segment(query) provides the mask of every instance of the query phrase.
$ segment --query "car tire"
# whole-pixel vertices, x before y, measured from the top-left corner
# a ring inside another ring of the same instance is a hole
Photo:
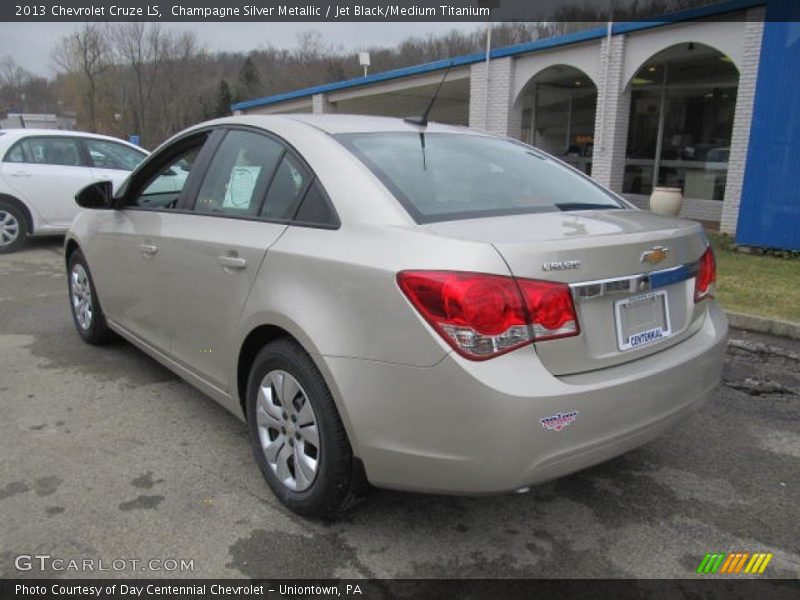
[[[307,353],[293,340],[283,338],[267,344],[255,357],[248,380],[246,409],[250,440],[257,464],[272,491],[287,508],[300,515],[316,518],[332,518],[350,508],[362,497],[367,487],[360,464],[353,456],[349,440],[331,394],[321,374]],[[314,470],[313,477],[308,476],[310,470]]]
[[[24,212],[15,205],[6,201],[0,200],[0,254],[12,253],[18,251],[25,243],[28,236],[29,226],[28,220]]]
[[[71,314],[78,333],[85,342],[94,345],[101,345],[115,340],[117,336],[108,327],[96,291],[87,262],[80,250],[75,250],[68,258],[68,288]]]

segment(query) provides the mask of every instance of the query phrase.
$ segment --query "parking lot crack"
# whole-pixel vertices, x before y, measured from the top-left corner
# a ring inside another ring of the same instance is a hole
[[[777,395],[789,395],[796,396],[800,395],[797,391],[787,387],[781,384],[768,379],[757,379],[748,377],[741,381],[723,379],[723,384],[732,389],[746,393],[752,396]]]

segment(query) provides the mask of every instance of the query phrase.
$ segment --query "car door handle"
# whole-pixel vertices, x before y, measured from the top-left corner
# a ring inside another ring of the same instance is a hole
[[[140,244],[139,247],[141,253],[148,256],[153,256],[158,252],[158,248],[156,245],[148,244]]]
[[[16,172],[12,172],[9,174],[13,177],[31,177],[31,173],[24,171],[14,171]]]
[[[236,256],[226,255],[222,255],[217,257],[220,264],[224,267],[232,269],[244,269],[247,265],[246,259]]]

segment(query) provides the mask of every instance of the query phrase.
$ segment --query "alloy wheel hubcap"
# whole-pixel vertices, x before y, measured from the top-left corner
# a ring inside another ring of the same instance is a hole
[[[259,439],[267,462],[282,484],[292,491],[304,491],[312,485],[318,472],[320,456],[319,437],[317,418],[304,390],[292,375],[282,370],[268,372],[260,384],[256,404],[256,416]]]
[[[75,315],[79,325],[84,330],[88,330],[92,324],[93,310],[91,289],[86,271],[82,265],[77,264],[73,267],[70,278],[71,297]]]
[[[0,246],[10,245],[18,238],[20,231],[20,225],[15,216],[8,212],[0,210]]]

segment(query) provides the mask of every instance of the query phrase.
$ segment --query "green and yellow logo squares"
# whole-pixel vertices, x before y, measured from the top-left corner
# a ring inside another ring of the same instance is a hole
[[[696,572],[702,574],[762,574],[773,557],[773,553],[757,553],[735,552],[733,553],[707,553],[701,562]]]

